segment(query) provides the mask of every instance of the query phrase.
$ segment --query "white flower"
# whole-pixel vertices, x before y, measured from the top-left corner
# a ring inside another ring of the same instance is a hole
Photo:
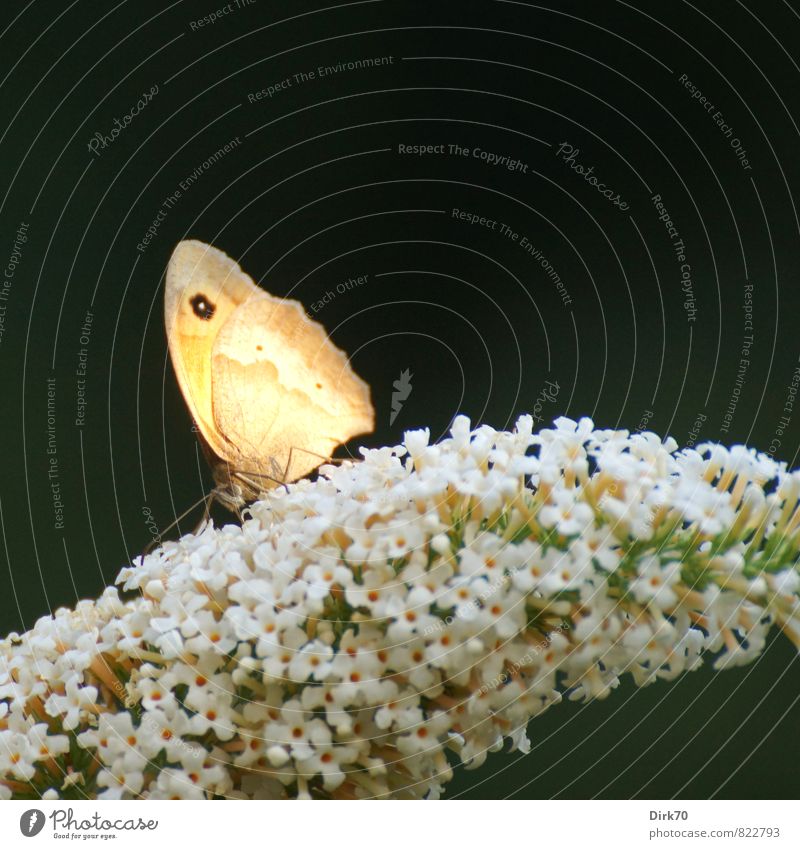
[[[290,679],[299,683],[312,679],[316,681],[323,681],[331,671],[334,653],[332,648],[319,640],[314,640],[303,645],[290,661],[288,669]]]
[[[408,729],[408,733],[400,734],[397,739],[398,750],[407,756],[412,756],[420,753],[439,749],[441,739],[450,729],[452,722],[451,716],[444,712],[437,712],[427,719],[419,722]]]
[[[437,626],[437,618],[430,614],[430,609],[435,599],[432,593],[425,587],[416,586],[403,598],[398,596],[390,600],[386,609],[386,615],[390,623],[387,631],[387,635],[391,643],[397,643],[419,634],[423,634],[429,629]]]
[[[94,750],[104,763],[109,764],[113,763],[118,756],[139,745],[138,736],[138,730],[133,723],[133,716],[129,713],[124,711],[117,713],[104,712],[98,716],[98,724],[96,728],[90,728],[78,735],[77,739],[79,744],[85,748]]]
[[[45,709],[50,716],[61,716],[63,727],[67,730],[73,730],[87,711],[92,711],[96,702],[98,691],[95,687],[82,685],[77,676],[72,676],[66,683],[64,696],[54,692],[45,703]]]
[[[430,437],[430,431],[427,427],[423,429],[406,431],[404,435],[404,444],[410,457],[414,460],[418,462],[421,457],[423,457],[428,446]]]
[[[540,523],[546,528],[552,528],[564,536],[571,536],[580,534],[590,527],[594,520],[594,512],[588,504],[576,501],[573,491],[569,490],[557,490],[551,495],[551,500],[540,509],[538,516]]]
[[[295,761],[301,761],[313,756],[315,746],[329,746],[333,737],[327,725],[320,719],[311,717],[304,709],[300,702],[292,699],[287,701],[280,710],[281,722],[270,727],[270,733],[274,735],[273,739],[275,743],[287,747]]]
[[[39,756],[34,747],[33,743],[25,733],[7,730],[0,730],[0,774],[9,776],[17,780],[26,781],[31,780],[36,773],[35,762]]]
[[[761,654],[773,624],[800,648],[800,473],[742,446],[705,445],[678,452],[676,442],[647,433],[595,429],[590,419],[562,419],[535,435],[529,415],[506,433],[458,416],[447,439],[431,446],[429,430],[408,432],[403,445],[362,451],[363,461],[322,467],[319,478],[276,488],[246,510],[243,525],[212,526],[167,543],[119,574],[128,601],[115,590],[38,620],[31,631],[0,640],[0,798],[13,797],[21,785],[52,800],[77,792],[101,798],[294,798],[437,797],[453,773],[446,749],[473,767],[506,744],[527,752],[527,721],[562,699],[606,698],[627,673],[639,687],[696,669],[711,652],[717,669],[749,662]]]
[[[349,764],[353,764],[357,756],[357,749],[352,746],[330,742],[323,742],[315,745],[309,756],[299,761],[298,772],[306,778],[312,778],[319,774],[322,778],[324,787],[328,790],[335,790],[345,779],[345,767]]]
[[[131,798],[137,796],[143,788],[144,780],[143,768],[146,762],[135,752],[127,752],[118,757],[109,765],[99,771],[97,778],[97,784],[99,788],[106,788],[97,797],[103,799],[112,799]]]
[[[678,599],[673,587],[679,582],[681,565],[678,561],[662,564],[658,556],[651,556],[644,561],[638,571],[638,576],[631,584],[631,593],[638,602],[645,604],[654,604],[663,610],[672,608]]]

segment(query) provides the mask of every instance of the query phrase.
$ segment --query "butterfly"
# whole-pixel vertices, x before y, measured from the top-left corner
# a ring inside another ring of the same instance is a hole
[[[183,397],[196,424],[199,439],[216,484],[212,495],[225,506],[235,511],[277,485],[301,479],[329,458],[335,447],[355,436],[372,432],[375,418],[368,385],[353,372],[345,353],[334,345],[322,325],[308,317],[300,302],[273,296],[256,285],[234,260],[216,248],[194,239],[178,243],[167,266],[164,308],[169,351]]]

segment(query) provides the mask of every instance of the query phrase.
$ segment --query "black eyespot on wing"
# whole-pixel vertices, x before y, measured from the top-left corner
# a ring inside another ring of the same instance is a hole
[[[205,295],[199,293],[191,298],[190,303],[195,315],[202,320],[210,320],[213,316],[216,309],[215,304],[208,299]]]

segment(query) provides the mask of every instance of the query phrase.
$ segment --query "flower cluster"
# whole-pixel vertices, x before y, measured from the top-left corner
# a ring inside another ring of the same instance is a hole
[[[639,686],[695,669],[709,652],[717,667],[748,662],[760,653],[774,624],[800,647],[798,552],[800,545],[800,473],[746,448],[709,444],[687,451],[653,434],[595,429],[591,420],[558,419],[552,428],[533,433],[531,417],[522,416],[510,433],[456,419],[449,438],[430,446],[428,430],[407,433],[402,446],[363,451],[363,462],[324,467],[321,477],[274,490],[247,510],[241,526],[212,527],[166,544],[119,574],[120,588],[38,621],[32,630],[0,642],[0,796],[60,798],[293,798],[437,797],[457,762],[474,767],[509,740],[512,749],[528,750],[528,720],[563,698],[605,697],[628,672]]]

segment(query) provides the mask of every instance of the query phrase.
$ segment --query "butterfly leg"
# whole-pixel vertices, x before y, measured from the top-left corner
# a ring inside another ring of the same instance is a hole
[[[252,471],[236,471],[234,474],[235,477],[253,489],[258,491],[258,482],[254,478],[271,481],[277,485],[285,485],[285,479],[279,479],[273,476],[263,473]]]
[[[270,481],[279,486],[284,486],[288,492],[289,474],[295,447],[291,445],[286,465],[282,472],[276,467],[276,474],[280,476],[249,470],[234,470],[231,475],[256,492],[259,488],[258,480]],[[344,462],[344,459],[333,458],[299,447],[295,449],[311,455],[327,463],[335,463]],[[225,502],[225,506],[229,506],[229,502]]]
[[[219,487],[215,487],[204,499],[204,509],[202,518],[193,531],[193,535],[199,534],[209,520],[210,514],[211,506],[215,500],[219,500],[220,494]]]

